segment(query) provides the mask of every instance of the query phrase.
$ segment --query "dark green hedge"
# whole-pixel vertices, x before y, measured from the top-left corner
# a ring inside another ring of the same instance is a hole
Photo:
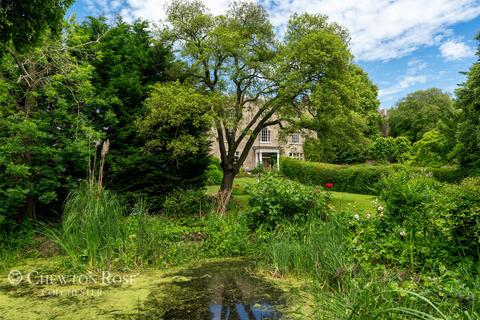
[[[328,182],[332,182],[335,186],[330,190],[364,194],[378,194],[380,190],[379,180],[391,172],[400,171],[419,172],[427,170],[438,180],[451,183],[460,181],[464,176],[463,172],[457,169],[451,168],[439,168],[429,169],[414,167],[398,164],[372,165],[363,164],[357,165],[340,165],[303,161],[287,158],[283,158],[281,162],[281,172],[288,178],[310,185],[324,185]]]

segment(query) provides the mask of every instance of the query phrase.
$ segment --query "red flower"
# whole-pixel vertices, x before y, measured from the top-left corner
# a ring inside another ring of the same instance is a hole
[[[325,188],[329,189],[332,188],[334,187],[332,186],[334,186],[332,182],[329,182],[325,184]]]

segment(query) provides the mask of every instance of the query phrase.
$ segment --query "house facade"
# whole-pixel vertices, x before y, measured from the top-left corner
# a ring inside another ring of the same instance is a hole
[[[259,133],[242,166],[243,169],[248,172],[259,166],[263,166],[267,169],[275,168],[279,169],[279,161],[281,157],[289,157],[297,159],[304,160],[304,151],[305,135],[299,132],[287,135],[281,135],[281,128],[277,125],[264,128]],[[212,130],[212,139],[211,154],[220,159],[220,152],[218,138],[215,130]],[[243,151],[248,138],[244,138],[236,151],[236,156],[239,157]],[[246,124],[252,118],[247,115],[253,115],[248,110],[244,116]]]

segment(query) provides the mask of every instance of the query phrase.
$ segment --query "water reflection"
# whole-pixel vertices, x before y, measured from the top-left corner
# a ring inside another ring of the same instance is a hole
[[[253,266],[248,262],[242,261],[225,261],[205,264],[195,268],[171,275],[172,279],[151,293],[143,305],[140,319],[193,320],[274,320],[283,318],[277,308],[285,303],[282,291],[249,272]]]
[[[253,320],[280,319],[280,314],[270,304],[264,303],[258,304],[260,303],[251,304],[246,307],[241,303],[236,303],[235,306],[224,306],[217,304],[211,304],[209,308],[211,315],[211,320]]]

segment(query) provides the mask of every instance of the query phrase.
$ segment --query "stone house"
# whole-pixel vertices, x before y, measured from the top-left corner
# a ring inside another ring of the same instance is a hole
[[[286,156],[297,159],[304,160],[304,152],[305,134],[298,132],[286,136],[281,134],[281,128],[277,125],[273,125],[262,129],[258,135],[243,164],[242,168],[247,172],[252,170],[258,166],[262,165],[267,169],[274,167],[279,168],[279,159]],[[211,154],[216,157],[220,158],[219,142],[217,137],[216,130],[212,128],[212,139]],[[248,123],[254,114],[252,110],[246,110],[244,113],[244,123]],[[247,139],[243,139],[236,152],[236,156],[240,156],[245,146]]]

